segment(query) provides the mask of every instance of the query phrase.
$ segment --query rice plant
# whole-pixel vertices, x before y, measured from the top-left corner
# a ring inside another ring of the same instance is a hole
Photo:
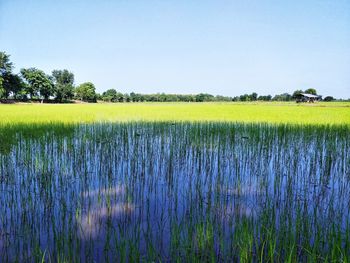
[[[64,124],[21,124],[3,125],[0,129],[0,262],[36,262],[41,261],[56,262],[144,262],[225,262],[229,261],[252,262],[307,262],[350,261],[350,130],[348,125],[329,126],[325,125],[257,124],[217,122],[129,122],[124,123]]]

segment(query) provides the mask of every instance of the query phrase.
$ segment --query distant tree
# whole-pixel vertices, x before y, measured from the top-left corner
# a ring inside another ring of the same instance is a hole
[[[198,94],[197,96],[196,94],[195,101],[198,102],[203,102],[205,98],[204,94]]]
[[[327,101],[331,101],[335,100],[335,98],[331,96],[327,96],[322,100],[329,102]]]
[[[316,95],[317,95],[317,91],[315,89],[311,88],[310,88],[306,90],[305,89],[305,93]]]
[[[258,99],[260,101],[271,101],[272,97],[271,95],[265,95],[267,96],[261,95],[263,96],[259,96]]]
[[[232,101],[232,98],[230,97],[218,95],[216,97],[215,95],[215,100],[218,101]]]
[[[292,99],[292,95],[291,95],[288,93],[283,93],[282,95],[284,99],[284,101],[291,101]]]
[[[29,88],[28,87],[29,85],[22,80],[22,78],[20,78],[21,80],[21,87],[17,92],[13,93],[13,98],[17,100],[26,101],[28,100],[28,92]]]
[[[132,92],[130,94],[130,100],[133,102],[137,102],[138,100],[138,95],[136,93]]]
[[[162,102],[171,101],[167,99],[169,98],[167,97],[171,97],[169,96],[164,93],[163,93],[159,95],[159,100],[158,101]]]
[[[96,98],[97,102],[99,99],[100,101],[104,99],[103,98],[101,94],[97,93],[96,94]]]
[[[195,97],[195,101],[198,102],[205,102],[214,101],[214,96],[210,94],[204,93],[199,93],[201,94],[197,94]]]
[[[249,95],[249,100],[252,101],[256,101],[258,96],[258,94],[254,92],[253,93]]]
[[[139,98],[140,103],[141,102],[144,102],[145,100],[145,96],[142,94],[138,94]]]
[[[191,95],[178,95],[180,101],[187,102],[194,102],[195,100],[195,96]]]
[[[1,74],[12,72],[13,67],[13,63],[11,62],[10,61],[10,55],[6,54],[6,52],[0,52],[0,74],[3,75]]]
[[[284,94],[276,95],[271,99],[274,101],[290,101],[292,100],[292,96],[291,95],[287,93],[282,93]]]
[[[116,102],[117,100],[117,91],[114,89],[108,89],[108,90],[102,93],[102,100],[110,102]]]
[[[297,99],[300,95],[301,93],[305,93],[301,90],[295,90],[292,95],[293,100],[294,99]]]
[[[168,94],[167,102],[168,101],[175,102],[180,101],[181,96],[180,96],[177,94]]]
[[[12,73],[13,65],[11,61],[10,63],[10,55],[9,55],[4,52],[0,52],[0,98],[7,98],[10,92],[7,88],[9,87],[7,85],[6,87],[6,82],[8,82],[8,78]]]
[[[11,94],[14,99],[25,99],[26,89],[26,84],[25,84],[20,76],[15,74],[8,74],[7,76],[6,74],[5,80],[3,84],[4,88],[6,92],[6,97],[7,97]]]
[[[75,95],[76,99],[88,102],[96,102],[97,100],[96,92],[95,90],[95,86],[90,82],[85,82],[87,83],[83,83],[76,88],[75,91]]]
[[[52,74],[54,82],[56,94],[56,100],[60,102],[64,100],[69,100],[73,98],[74,94],[74,74],[65,69],[63,70],[56,70],[52,71]]]
[[[29,94],[30,94],[31,98],[40,95],[44,100],[48,100],[51,95],[52,97],[55,93],[55,91],[53,83],[49,76],[48,76],[41,70],[34,68],[30,68],[26,69],[21,69],[21,74],[25,80],[26,80],[29,85],[27,86]]]
[[[131,98],[130,100],[130,95],[126,93],[122,96],[124,97],[124,101],[126,102],[130,102]]]
[[[148,97],[148,101],[153,102],[158,101],[158,95],[156,94],[150,94],[146,97]]]
[[[245,95],[240,95],[239,100],[242,101],[249,101],[250,99],[249,95],[247,94],[243,94]]]
[[[124,96],[121,92],[117,92],[116,97],[116,101],[121,103],[124,102]]]
[[[191,95],[186,95],[188,96],[185,95],[184,99],[185,97],[185,101],[192,102],[196,101],[195,100],[195,96]]]

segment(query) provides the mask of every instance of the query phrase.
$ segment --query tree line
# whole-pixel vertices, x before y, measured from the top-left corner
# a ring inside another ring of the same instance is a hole
[[[316,95],[317,91],[315,89],[299,90],[294,91],[293,94],[285,93],[273,96],[269,95],[259,95],[255,92],[234,97],[217,95],[217,96],[205,93],[195,94],[171,94],[159,93],[155,94],[125,93],[121,93],[114,89],[109,89],[101,94],[96,93],[96,89],[93,83],[87,82],[75,86],[74,81],[74,74],[67,69],[59,70],[53,70],[50,75],[39,69],[33,67],[29,68],[22,68],[18,74],[13,73],[13,64],[10,60],[10,56],[4,52],[0,52],[0,99],[11,99],[20,101],[39,100],[43,102],[54,101],[60,103],[75,100],[79,100],[87,102],[97,102],[98,100],[108,102],[203,102],[226,101],[291,101],[296,99],[299,94],[304,92]],[[329,101],[335,99],[328,95],[324,100]]]
[[[89,82],[83,83],[75,87],[74,82],[74,74],[66,69],[62,70],[53,70],[50,76],[43,71],[34,67],[28,68],[22,68],[19,74],[13,73],[13,64],[10,60],[10,56],[4,52],[0,52],[0,99],[11,99],[23,101],[32,100],[37,100],[46,101],[53,100],[57,102],[63,102],[75,99],[91,102],[97,102],[97,94],[94,85]]]

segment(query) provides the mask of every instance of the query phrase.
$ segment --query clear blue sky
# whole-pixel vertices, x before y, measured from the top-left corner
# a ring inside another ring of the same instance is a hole
[[[173,93],[196,93],[203,92],[234,96],[244,93],[273,94],[285,92],[292,92],[296,89],[316,88],[320,94],[346,98],[350,98],[350,0],[300,0],[267,1],[261,0],[221,1],[217,0],[207,1],[202,0],[146,1],[127,0],[105,1],[80,1],[0,0],[0,49],[10,54],[18,72],[20,68],[34,66],[49,73],[54,69],[69,69],[75,74],[76,84],[88,81],[93,82],[99,92],[111,88],[124,92],[154,93],[158,92]]]

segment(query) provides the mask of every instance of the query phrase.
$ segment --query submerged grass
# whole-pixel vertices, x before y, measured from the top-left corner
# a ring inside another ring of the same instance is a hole
[[[1,151],[0,160],[0,261],[17,261],[36,262],[42,260],[64,262],[95,261],[127,261],[224,262],[229,261],[252,262],[348,262],[350,254],[350,125],[308,125],[216,122],[166,122],[97,123],[91,124],[3,124],[0,128]]]

